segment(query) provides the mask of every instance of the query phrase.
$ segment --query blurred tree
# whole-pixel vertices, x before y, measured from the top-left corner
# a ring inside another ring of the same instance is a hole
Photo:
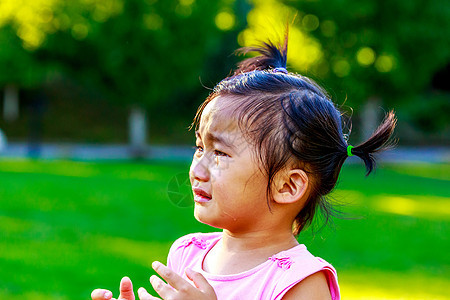
[[[19,110],[19,87],[32,87],[42,82],[45,76],[45,66],[33,57],[30,52],[41,44],[47,31],[50,31],[48,24],[50,17],[45,9],[47,6],[44,1],[39,1],[30,2],[30,6],[24,5],[20,1],[8,0],[0,1],[0,70],[0,85],[4,90],[3,116],[5,120],[11,122],[18,118]]]
[[[332,1],[319,0],[315,1],[294,1],[287,0],[283,2],[301,11],[297,24],[319,41],[323,55],[311,71],[332,87],[345,90],[348,95],[348,102],[357,108],[364,104],[366,109],[362,115],[365,124],[372,123],[362,133],[366,135],[373,130],[374,123],[367,120],[372,119],[382,101],[386,106],[394,106],[394,101],[402,99],[410,102],[414,95],[421,93],[429,86],[434,74],[450,61],[450,3],[437,0],[400,0],[396,1],[382,0],[377,1],[371,0],[352,1],[348,0]]]
[[[76,41],[71,47],[70,54],[60,43],[61,37],[56,36],[51,45],[51,50],[59,53],[64,60],[69,62],[78,77],[91,86],[98,87],[108,98],[130,105],[130,141],[134,150],[137,154],[144,149],[147,125],[147,111],[163,101],[167,101],[177,105],[184,100],[179,96],[184,97],[199,85],[199,76],[205,67],[205,60],[215,48],[220,46],[221,32],[233,29],[235,22],[232,7],[233,1],[217,1],[211,2],[204,0],[186,0],[156,1],[129,0],[120,3],[120,12],[105,20],[97,15],[96,10],[81,13],[79,18],[71,18],[74,22],[69,30]],[[226,17],[217,24],[216,19],[219,13]],[[66,8],[74,9],[74,4]]]
[[[64,30],[70,23],[69,15],[65,14],[62,9],[65,2],[60,0],[1,0],[0,5],[0,54],[0,87],[4,87],[4,118],[8,121],[13,121],[18,117],[19,101],[19,88],[36,88],[41,86],[54,75],[60,72],[64,62],[50,59],[39,54],[40,50],[45,47],[48,37],[53,35],[60,30]]]
[[[253,0],[254,7],[248,16],[248,26],[239,36],[239,44],[248,46],[267,39],[278,40],[282,35],[286,22],[295,21],[290,26],[290,36],[288,52],[288,64],[294,69],[314,78],[358,111],[368,128],[362,130],[364,135],[371,133],[376,123],[380,105],[393,106],[396,100],[412,101],[414,95],[421,93],[430,85],[433,75],[450,61],[450,3],[437,0],[400,0],[396,1],[382,0],[364,0],[358,1],[342,0],[336,1],[314,0]]]
[[[8,37],[17,41],[15,45],[31,62],[25,65],[25,70],[32,69],[38,71],[33,64],[42,63],[57,66],[58,72],[62,71],[104,97],[127,105],[131,110],[130,127],[130,139],[137,151],[142,150],[145,144],[147,121],[146,111],[165,101],[178,105],[199,85],[199,76],[209,67],[204,65],[215,53],[226,51],[228,55],[234,48],[234,43],[223,43],[221,38],[239,29],[242,14],[236,11],[244,1],[225,0],[219,1],[195,0],[106,0],[102,1],[86,0],[63,1],[59,0],[45,1],[47,0],[27,1],[5,0],[5,15],[9,16],[0,26],[5,28],[10,24],[12,29]],[[0,51],[0,61],[4,60],[20,66],[20,61],[26,61],[16,54],[2,55]],[[13,81],[18,86],[22,86],[24,81],[22,77]],[[26,7],[27,17],[19,17],[24,14],[20,7]],[[11,76],[7,75],[0,82],[11,81]],[[36,81],[43,80],[41,75]],[[34,15],[27,13],[34,10]]]

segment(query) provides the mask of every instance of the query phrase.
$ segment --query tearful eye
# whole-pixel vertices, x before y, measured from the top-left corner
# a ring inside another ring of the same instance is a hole
[[[219,156],[229,156],[227,154],[223,152],[218,150],[214,150],[214,155]]]

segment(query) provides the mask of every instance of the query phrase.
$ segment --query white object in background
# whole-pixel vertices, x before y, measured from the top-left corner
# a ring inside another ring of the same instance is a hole
[[[7,142],[6,137],[1,130],[0,128],[0,154],[5,148],[6,150]]]
[[[5,87],[4,96],[4,98],[3,113],[5,121],[10,122],[12,122],[18,119],[19,115],[19,89],[14,85],[10,84]]]
[[[129,119],[129,138],[131,147],[136,151],[141,152],[139,151],[144,151],[147,143],[146,138],[147,140],[147,118],[144,108],[137,106],[131,108]]]

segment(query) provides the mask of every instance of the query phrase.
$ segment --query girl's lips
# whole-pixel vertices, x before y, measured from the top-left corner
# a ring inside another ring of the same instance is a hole
[[[193,189],[194,197],[194,201],[199,203],[203,203],[207,202],[211,200],[211,195],[202,189],[197,187],[194,187]]]

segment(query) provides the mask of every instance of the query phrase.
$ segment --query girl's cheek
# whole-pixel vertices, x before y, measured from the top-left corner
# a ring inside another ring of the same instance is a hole
[[[222,181],[227,179],[230,172],[230,165],[224,160],[219,158],[219,159],[218,163],[215,159],[213,162],[213,166],[210,169],[211,179],[212,181],[216,181],[220,179]]]

